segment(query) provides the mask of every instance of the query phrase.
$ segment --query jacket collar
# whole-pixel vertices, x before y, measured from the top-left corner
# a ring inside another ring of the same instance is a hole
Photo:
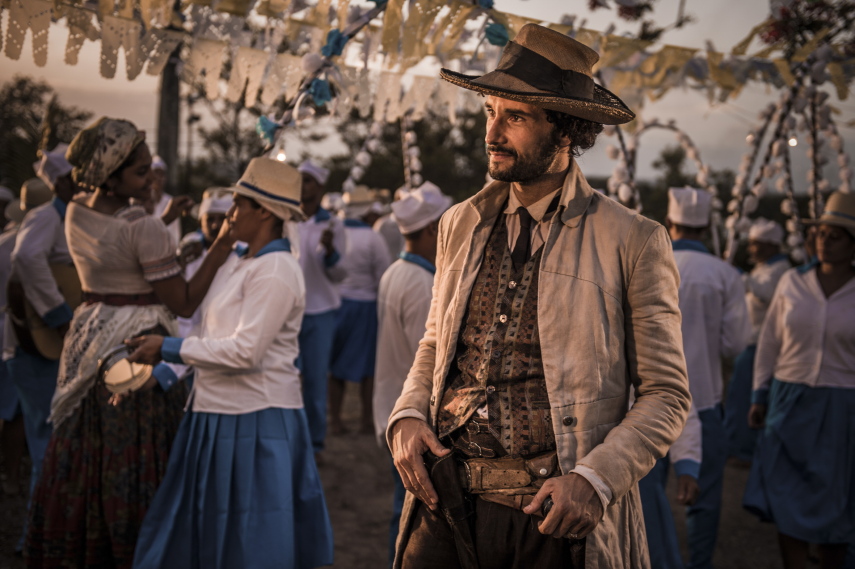
[[[560,221],[569,227],[576,227],[580,224],[582,216],[590,205],[594,190],[589,185],[575,160],[572,160],[570,168],[565,178],[559,203]],[[510,184],[506,182],[494,181],[487,185],[469,201],[470,206],[474,208],[482,222],[492,223],[500,212],[508,197],[510,189]]]

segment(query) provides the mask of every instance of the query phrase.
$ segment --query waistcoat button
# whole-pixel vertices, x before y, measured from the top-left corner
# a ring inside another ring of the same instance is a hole
[[[506,323],[508,319],[507,315],[503,314],[502,313],[499,317],[499,321],[504,324],[505,323]]]
[[[563,424],[566,426],[574,426],[576,423],[576,418],[572,416],[564,416],[562,420]]]
[[[495,392],[496,390],[495,386],[491,385],[489,386],[487,386],[486,391],[491,394]]]
[[[508,288],[513,289],[515,289],[517,285],[517,282],[512,280],[512,281],[509,282],[508,287]]]

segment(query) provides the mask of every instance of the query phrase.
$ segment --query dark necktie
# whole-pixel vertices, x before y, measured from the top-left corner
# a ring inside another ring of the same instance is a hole
[[[532,217],[525,207],[519,207],[517,211],[520,221],[520,231],[511,254],[513,264],[515,268],[520,268],[527,262],[530,256],[531,238],[531,231]]]

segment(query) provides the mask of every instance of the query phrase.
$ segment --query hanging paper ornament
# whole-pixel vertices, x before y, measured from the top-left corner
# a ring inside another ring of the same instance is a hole
[[[321,53],[326,57],[338,56],[342,54],[343,49],[349,38],[343,34],[339,29],[331,29],[327,35],[327,43],[321,48]]]
[[[491,23],[485,27],[485,36],[488,42],[492,45],[503,47],[509,42],[509,35],[505,26],[500,23]]]
[[[364,170],[361,166],[355,165],[350,169],[349,177],[357,181],[361,179],[364,174]]]
[[[411,157],[416,158],[420,157],[421,151],[420,153],[420,148],[417,146],[412,146],[407,149],[407,155]]]
[[[420,172],[422,169],[422,165],[420,160],[416,157],[411,157],[409,163],[409,167],[412,172]]]
[[[329,83],[328,81],[320,78],[315,78],[311,83],[309,87],[309,94],[316,105],[320,106],[329,102],[332,100],[332,96]]]
[[[361,151],[357,153],[355,158],[355,162],[360,166],[366,167],[370,165],[371,161],[371,155],[365,151]]]
[[[319,71],[324,64],[323,57],[319,54],[312,52],[313,53],[308,53],[303,56],[301,62],[302,68],[305,74],[310,75]]]
[[[788,235],[786,241],[788,245],[792,248],[796,248],[802,245],[804,241],[803,237],[799,233],[795,232]]]
[[[619,186],[618,191],[618,197],[621,202],[625,204],[630,202],[635,196],[635,193],[633,189],[630,185],[624,183]]]
[[[383,132],[383,127],[382,123],[376,121],[371,124],[369,131],[370,135],[375,138],[379,138]]]
[[[743,204],[742,203],[744,213],[749,215],[755,212],[759,205],[759,201],[756,195],[751,194],[744,197]]]
[[[381,144],[379,140],[371,138],[367,140],[365,144],[368,151],[374,154],[378,150]]]
[[[342,191],[346,193],[350,193],[356,188],[356,184],[353,179],[347,178],[342,185]]]
[[[277,130],[281,128],[281,125],[273,121],[266,116],[262,115],[257,120],[255,128],[258,135],[264,140],[267,145],[273,145],[275,141],[275,137]]]
[[[417,136],[415,132],[413,131],[407,131],[404,136],[404,140],[407,145],[412,145],[416,144],[417,140]]]
[[[411,176],[411,186],[415,188],[421,186],[423,182],[423,178],[421,174],[419,173],[413,173]]]

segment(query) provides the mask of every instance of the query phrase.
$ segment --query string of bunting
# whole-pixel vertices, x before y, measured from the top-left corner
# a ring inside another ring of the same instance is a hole
[[[194,67],[196,80],[202,75],[207,86],[216,86],[216,70],[223,71],[228,66],[212,61],[217,58],[203,30],[186,31],[186,12],[173,12],[169,0],[90,0],[72,5],[50,0],[8,0],[8,22],[4,46],[8,58],[19,59],[27,31],[31,29],[36,65],[46,64],[49,23],[64,17],[69,30],[65,61],[76,65],[78,52],[85,41],[101,41],[102,73],[107,78],[115,75],[118,51],[124,50],[128,77],[134,79],[145,66],[147,74],[159,75],[170,53],[183,42],[191,46],[191,52],[203,52],[212,63],[207,67]],[[706,51],[667,44],[651,53],[651,42],[566,25],[546,22],[549,27],[570,35],[601,52],[598,69],[606,73],[611,90],[638,108],[646,97],[657,100],[674,87],[685,86],[706,91],[712,102],[736,96],[749,81],[760,81],[778,88],[791,85],[795,79],[788,61],[782,58],[770,59],[781,47],[775,44],[748,56],[747,49],[763,25],[758,26],[728,53],[718,52],[709,45]],[[420,0],[410,3],[403,0],[379,0],[372,18],[385,10],[379,42],[372,42],[372,49],[382,50],[386,57],[386,68],[402,73],[428,55],[434,55],[446,62],[459,58],[463,64],[477,65],[483,43],[498,48],[513,39],[523,24],[538,20],[496,10],[491,0],[464,1]],[[263,88],[281,75],[281,58],[270,53],[262,64],[262,56],[247,49],[227,49],[245,33],[245,24],[258,16],[268,22],[256,33],[269,35],[271,28],[279,27],[292,37],[301,29],[314,28],[313,37],[327,37],[321,53],[326,58],[341,55],[348,41],[362,28],[342,27],[348,13],[348,1],[340,1],[336,15],[340,26],[330,30],[330,0],[321,0],[301,18],[288,14],[291,0],[259,0],[254,8],[249,0],[192,0],[185,3],[190,10],[204,8],[206,14],[233,20],[232,37],[222,38],[221,60],[230,51],[247,84],[254,87],[264,76]],[[825,67],[840,100],[846,99],[855,70],[855,61],[846,58],[840,46],[828,45]],[[802,62],[820,47],[826,34],[821,31],[791,58]],[[467,49],[467,22],[482,22],[475,46]],[[333,94],[321,81],[310,87],[313,95],[322,101]],[[218,89],[208,89],[208,98],[221,97]],[[226,92],[227,99],[234,99],[235,87]],[[262,104],[267,104],[271,96],[261,96]],[[246,104],[252,107],[254,96]]]

